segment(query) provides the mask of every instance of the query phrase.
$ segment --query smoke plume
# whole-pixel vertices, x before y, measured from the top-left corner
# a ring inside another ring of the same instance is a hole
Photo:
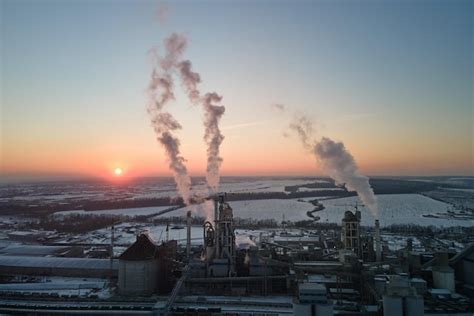
[[[165,106],[169,101],[174,100],[173,88],[174,86],[172,76],[170,72],[172,66],[180,56],[184,50],[186,43],[183,38],[173,33],[165,42],[166,53],[164,58],[160,58],[155,49],[152,52],[155,58],[155,64],[151,74],[148,90],[149,101],[148,108],[154,130],[157,135],[157,141],[164,147],[169,164],[169,166],[173,173],[177,188],[185,204],[188,205],[190,201],[190,192],[191,180],[188,174],[185,164],[185,160],[180,153],[180,142],[175,132],[181,129],[181,125],[170,113],[163,110]]]
[[[361,174],[360,173],[353,157],[347,150],[342,142],[336,142],[324,136],[314,147],[314,153],[318,159],[322,168],[329,176],[335,180],[337,184],[345,184],[348,191],[356,191],[362,201],[368,208],[375,217],[377,217],[377,201],[372,188],[369,183],[369,178]]]
[[[177,67],[183,87],[187,94],[191,102],[197,105],[201,105],[204,111],[204,126],[205,130],[204,139],[207,145],[207,171],[206,176],[208,187],[213,194],[217,191],[220,180],[219,172],[222,159],[220,156],[220,146],[224,138],[219,126],[220,120],[225,111],[225,107],[219,104],[223,98],[214,92],[206,93],[203,97],[198,89],[198,85],[201,81],[200,75],[192,70],[192,63],[188,60],[177,62]]]
[[[185,204],[189,204],[191,181],[185,165],[185,160],[180,153],[180,141],[175,133],[182,128],[179,122],[168,112],[163,111],[164,106],[170,101],[175,99],[173,92],[174,85],[173,75],[176,70],[182,85],[188,97],[193,104],[202,106],[204,113],[203,121],[205,130],[204,139],[207,145],[207,170],[206,177],[208,189],[213,193],[217,191],[220,180],[219,172],[222,161],[220,154],[220,146],[224,138],[219,126],[220,120],[225,111],[225,106],[219,105],[223,97],[214,92],[201,95],[198,86],[201,81],[200,75],[192,70],[192,63],[188,60],[183,60],[182,56],[187,46],[187,41],[184,36],[174,33],[164,40],[165,53],[163,57],[158,56],[156,50],[151,51],[155,58],[155,66],[152,72],[148,90],[149,98],[149,112],[152,118],[152,123],[155,131],[158,136],[158,141],[164,146],[169,162],[169,167],[173,172],[177,186]]]
[[[286,111],[285,110],[285,106],[283,104],[277,103],[275,103],[270,105],[271,109],[282,112]]]
[[[298,135],[303,145],[307,150],[312,146],[310,138],[312,137],[313,132],[313,128],[312,124],[310,120],[304,116],[300,116],[300,117],[295,118],[294,122],[290,123],[290,129],[294,130]]]
[[[215,193],[217,191],[220,179],[219,171],[222,160],[220,156],[220,146],[224,138],[219,127],[219,122],[225,111],[225,107],[223,106],[212,104],[215,103],[219,103],[223,98],[214,92],[212,93],[207,93],[203,99],[203,105],[205,113],[204,123],[205,127],[205,133],[204,138],[207,144],[207,172],[206,177],[209,188]]]
[[[353,157],[347,150],[342,142],[336,142],[327,137],[323,137],[319,142],[313,140],[313,129],[311,121],[304,116],[296,118],[290,125],[290,128],[296,132],[305,148],[309,149],[319,163],[324,173],[334,179],[336,183],[340,185],[344,184],[349,191],[356,191],[358,195],[374,216],[377,217],[377,200],[372,188],[370,186],[368,177],[361,174]]]

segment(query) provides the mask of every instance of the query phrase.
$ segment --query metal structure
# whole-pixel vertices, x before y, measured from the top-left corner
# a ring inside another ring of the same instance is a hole
[[[361,254],[360,241],[360,229],[361,213],[357,209],[357,204],[355,210],[355,214],[350,211],[346,211],[342,223],[341,240],[343,244],[344,249],[353,251],[359,258]]]
[[[382,253],[381,249],[382,247],[381,243],[380,228],[380,224],[378,219],[376,219],[375,222],[375,238],[376,256],[376,261],[379,262],[382,260]]]
[[[225,194],[219,194],[214,197],[214,225],[207,220],[204,225],[204,254],[205,256],[209,274],[215,276],[232,276],[235,272],[235,238],[233,220],[233,211],[229,204],[225,202]]]
[[[186,242],[187,240],[186,247],[186,253],[188,260],[190,260],[191,248],[191,211],[188,211],[187,214],[187,231]]]

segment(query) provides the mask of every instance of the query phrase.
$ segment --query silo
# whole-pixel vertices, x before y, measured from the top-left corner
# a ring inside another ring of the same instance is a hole
[[[454,269],[449,266],[448,258],[448,254],[445,252],[441,252],[437,254],[438,261],[437,265],[432,268],[433,280],[433,284],[435,288],[448,289],[450,292],[455,293],[455,280]]]

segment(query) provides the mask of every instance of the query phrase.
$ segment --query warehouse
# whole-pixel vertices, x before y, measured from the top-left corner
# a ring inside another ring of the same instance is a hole
[[[41,275],[58,276],[81,277],[117,277],[118,271],[118,264],[116,260],[112,261],[109,259],[72,258],[45,257],[23,256],[0,256],[0,274],[5,275]]]

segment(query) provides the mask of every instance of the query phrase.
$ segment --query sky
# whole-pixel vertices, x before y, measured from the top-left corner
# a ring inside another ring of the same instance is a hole
[[[221,126],[225,139],[221,147],[223,175],[290,175],[305,176],[322,175],[316,161],[287,129],[295,115],[304,114],[314,122],[317,139],[324,136],[343,142],[354,157],[362,172],[370,176],[385,175],[474,175],[473,52],[473,2],[468,0],[395,1],[263,1],[195,1],[69,0],[1,0],[1,95],[0,174],[3,178],[62,176],[84,176],[109,177],[118,166],[126,177],[171,175],[163,149],[156,140],[147,111],[147,88],[152,67],[149,51],[154,47],[160,48],[164,39],[174,32],[184,34],[189,41],[185,55],[202,78],[201,90],[222,94],[226,110]],[[167,108],[184,125],[180,135],[183,155],[191,176],[204,175],[206,168],[206,146],[203,140],[202,111],[188,101],[182,88],[176,85],[176,100]],[[271,104],[285,104],[285,113],[273,110]]]

